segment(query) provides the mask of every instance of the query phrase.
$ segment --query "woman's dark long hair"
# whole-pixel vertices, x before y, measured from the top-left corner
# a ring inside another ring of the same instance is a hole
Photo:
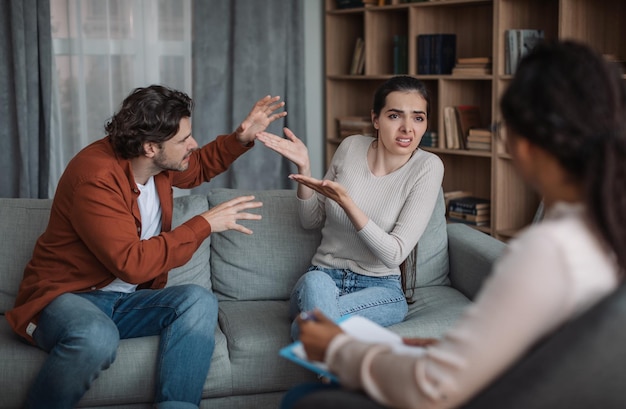
[[[427,89],[425,85],[422,81],[410,76],[402,76],[392,77],[379,86],[374,95],[372,111],[378,118],[386,103],[386,99],[389,94],[396,91],[405,92],[418,92],[425,100],[427,104],[427,120],[430,116],[430,97]],[[416,284],[417,268],[417,256],[418,246],[416,245],[412,250],[408,257],[402,262],[400,266],[402,287],[408,303],[412,303]]]
[[[615,253],[622,275],[626,266],[626,90],[620,69],[615,63],[611,63],[585,45],[570,41],[540,43],[521,61],[514,78],[501,100],[501,110],[506,124],[518,137],[525,138],[553,155],[573,180],[581,184],[584,189],[584,199],[590,220],[600,236]]]
[[[190,97],[182,92],[158,85],[152,85],[144,88],[136,88],[123,102],[120,109],[108,122],[105,126],[105,131],[110,138],[115,151],[124,159],[131,159],[144,154],[143,144],[148,141],[160,144],[170,139],[178,132],[180,121],[183,117],[191,117],[193,103]]]

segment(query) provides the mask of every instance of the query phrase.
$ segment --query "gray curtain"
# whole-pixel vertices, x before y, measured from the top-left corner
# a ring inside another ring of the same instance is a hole
[[[288,127],[306,143],[304,84],[304,29],[302,0],[230,0],[193,0],[193,97],[196,104],[192,118],[194,136],[200,145],[207,143],[218,135],[232,132],[246,116],[256,101],[266,95],[280,95],[286,103],[287,117],[272,124],[268,130],[281,136],[284,125]],[[295,171],[293,165],[258,142],[253,149],[235,162],[227,172],[217,177],[208,185],[195,189],[193,193],[204,193],[207,189],[218,186],[236,188],[261,190],[279,188],[294,188],[287,175]]]
[[[2,144],[0,151],[0,197],[17,197],[44,198],[48,196],[49,154],[52,50],[49,0],[0,0],[0,123],[0,140]]]

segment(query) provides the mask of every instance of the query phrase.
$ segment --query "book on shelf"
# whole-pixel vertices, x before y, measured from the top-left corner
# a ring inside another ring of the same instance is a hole
[[[417,35],[417,69],[419,75],[426,75],[430,73],[430,64],[431,46],[430,39],[428,35]]]
[[[466,146],[468,150],[489,151],[491,151],[492,146],[491,142],[477,142],[469,140],[468,139]]]
[[[468,139],[470,136],[473,140],[480,141],[491,141],[493,136],[493,132],[490,129],[486,128],[470,128],[468,135]]]
[[[492,133],[489,129],[483,128],[470,128],[467,138],[467,148],[470,150],[475,150],[490,151],[492,147]]]
[[[470,225],[475,226],[485,226],[489,225],[490,221],[491,220],[479,221],[471,221],[466,219],[453,217],[448,217],[448,221],[450,222],[461,223]]]
[[[461,212],[451,211],[448,213],[449,217],[454,218],[461,219],[472,222],[478,222],[489,221],[490,219],[490,213],[478,214],[470,214]]]
[[[350,71],[350,75],[359,75],[363,73],[364,63],[364,41],[362,37],[357,37],[353,53],[351,66]]]
[[[424,135],[422,137],[419,146],[422,147],[438,147],[438,134],[434,131],[426,131]]]
[[[341,9],[348,8],[353,8],[361,7],[365,6],[363,0],[336,0],[337,8]]]
[[[465,58],[458,58],[455,65],[452,70],[452,75],[490,75],[492,70],[492,65],[490,57],[467,57]]]
[[[388,346],[396,353],[412,356],[420,356],[425,352],[424,348],[406,345],[401,336],[382,326],[364,317],[355,315],[341,317],[337,322],[344,332],[358,340],[370,343],[384,344]],[[328,366],[322,362],[309,359],[300,340],[280,349],[279,355],[316,373],[333,381],[338,382],[337,376],[330,372]]]
[[[434,34],[433,37],[431,64],[431,74],[451,74],[456,58],[456,34]]]
[[[515,72],[520,60],[531,50],[535,47],[536,44],[544,39],[544,31],[539,29],[511,29],[505,31],[505,74],[513,75]]]
[[[421,34],[417,36],[417,66],[419,75],[428,75],[451,74],[456,60],[456,34],[437,33],[435,34]]]
[[[445,107],[443,112],[444,120],[444,125],[446,148],[451,149],[469,149],[468,145],[469,139],[470,130],[477,129],[476,133],[482,133],[478,129],[483,129],[479,106],[473,105],[458,105]],[[491,138],[487,139],[480,139],[480,142],[491,142]]]
[[[471,210],[460,208],[455,208],[455,210],[449,210],[450,206],[448,206],[448,210],[447,212],[448,214],[453,213],[476,216],[490,216],[490,208],[478,209]]]
[[[393,74],[395,75],[408,73],[408,61],[407,36],[405,35],[393,35]]]
[[[454,107],[450,106],[444,108],[444,128],[445,134],[446,148],[451,149],[460,149],[460,142],[458,126],[458,122],[456,117],[456,113]]]
[[[471,128],[482,128],[482,123],[481,116],[479,107],[475,105],[455,105],[455,111],[458,123],[458,127],[461,149],[467,149],[467,138]]]
[[[446,211],[448,210],[450,200],[459,198],[464,197],[470,197],[474,195],[473,192],[464,190],[454,190],[452,191],[448,191],[444,192],[444,199]]]
[[[373,126],[370,117],[364,116],[344,116],[342,117],[336,117],[339,138],[342,139],[348,136],[358,134],[368,136],[373,136]]]
[[[408,73],[408,58],[407,39],[407,35],[394,35],[393,40],[393,53],[394,57],[393,64],[393,72],[395,75]]]
[[[482,214],[486,214],[486,212],[490,210],[490,200],[481,198],[474,196],[466,196],[464,197],[450,199],[448,203],[448,212],[456,212],[475,215]]]

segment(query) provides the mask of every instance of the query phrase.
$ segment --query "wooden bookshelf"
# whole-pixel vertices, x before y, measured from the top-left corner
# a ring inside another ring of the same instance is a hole
[[[445,166],[444,191],[460,190],[473,191],[477,196],[491,199],[491,223],[479,229],[505,241],[531,222],[540,201],[536,194],[524,185],[515,170],[510,157],[496,135],[491,151],[456,150],[446,148],[443,113],[444,106],[478,104],[485,125],[501,120],[498,105],[499,98],[510,82],[511,75],[505,75],[505,31],[511,29],[542,29],[546,39],[574,39],[585,42],[603,54],[611,54],[622,60],[626,60],[626,42],[622,41],[626,32],[626,0],[433,0],[421,2],[406,2],[399,0],[387,0],[372,6],[338,10],[336,0],[325,0],[325,119],[326,165],[330,162],[339,142],[336,118],[344,116],[369,116],[374,90],[394,73],[393,37],[400,34],[407,37],[408,74],[425,81],[431,95],[430,129],[438,133],[438,146],[426,149],[440,156]],[[484,75],[417,75],[417,35],[435,33],[456,33],[456,57],[492,57],[492,73]],[[349,75],[355,43],[360,36],[365,42],[365,66],[363,75]]]

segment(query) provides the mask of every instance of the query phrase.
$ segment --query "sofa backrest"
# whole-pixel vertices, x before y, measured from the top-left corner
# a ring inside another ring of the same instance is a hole
[[[297,210],[297,200],[294,190],[249,191],[223,188],[211,190],[208,195],[209,208],[238,196],[254,194],[264,207],[251,211],[262,215],[262,221],[240,221],[254,232],[251,236],[233,231],[213,234],[211,238],[211,277],[214,290],[219,299],[236,300],[288,300],[292,288],[297,280],[307,269],[321,239],[319,230],[305,230],[300,225]],[[436,208],[418,247],[418,264],[417,287],[448,284],[448,263],[447,238],[444,200],[441,192]]]
[[[219,299],[240,300],[286,300],[298,278],[305,272],[320,241],[320,232],[316,230],[304,230],[299,224],[295,190],[254,191],[256,198],[264,203],[264,207],[250,211],[263,215],[261,221],[240,221],[254,231],[251,236],[232,231],[213,234],[200,247],[188,263],[170,271],[168,286],[186,283],[195,283],[214,290]],[[35,242],[47,226],[52,199],[0,199],[0,225],[4,234],[0,234],[0,314],[13,307],[25,266],[31,258]],[[448,258],[445,207],[441,193],[435,211],[419,244],[418,259],[417,287],[448,284]],[[218,204],[238,196],[250,194],[249,191],[222,188],[210,190],[208,195],[191,195],[174,198],[173,227]]]
[[[52,200],[44,199],[13,199],[1,198],[0,203],[0,258],[0,313],[4,313],[13,307],[14,303],[23,274],[24,268],[30,259],[37,239],[43,232],[47,226]]]
[[[239,196],[254,194],[256,199],[263,202],[263,207],[250,211],[262,215],[262,221],[239,221],[254,232],[250,236],[233,230],[211,235],[211,266],[213,287],[218,299],[239,300],[284,300],[289,298],[290,291],[299,277],[309,265],[312,256],[320,241],[320,233],[316,230],[305,230],[300,225],[297,212],[297,200],[294,190],[272,190],[251,192],[242,190],[222,188],[211,190],[208,195],[209,208]]]

